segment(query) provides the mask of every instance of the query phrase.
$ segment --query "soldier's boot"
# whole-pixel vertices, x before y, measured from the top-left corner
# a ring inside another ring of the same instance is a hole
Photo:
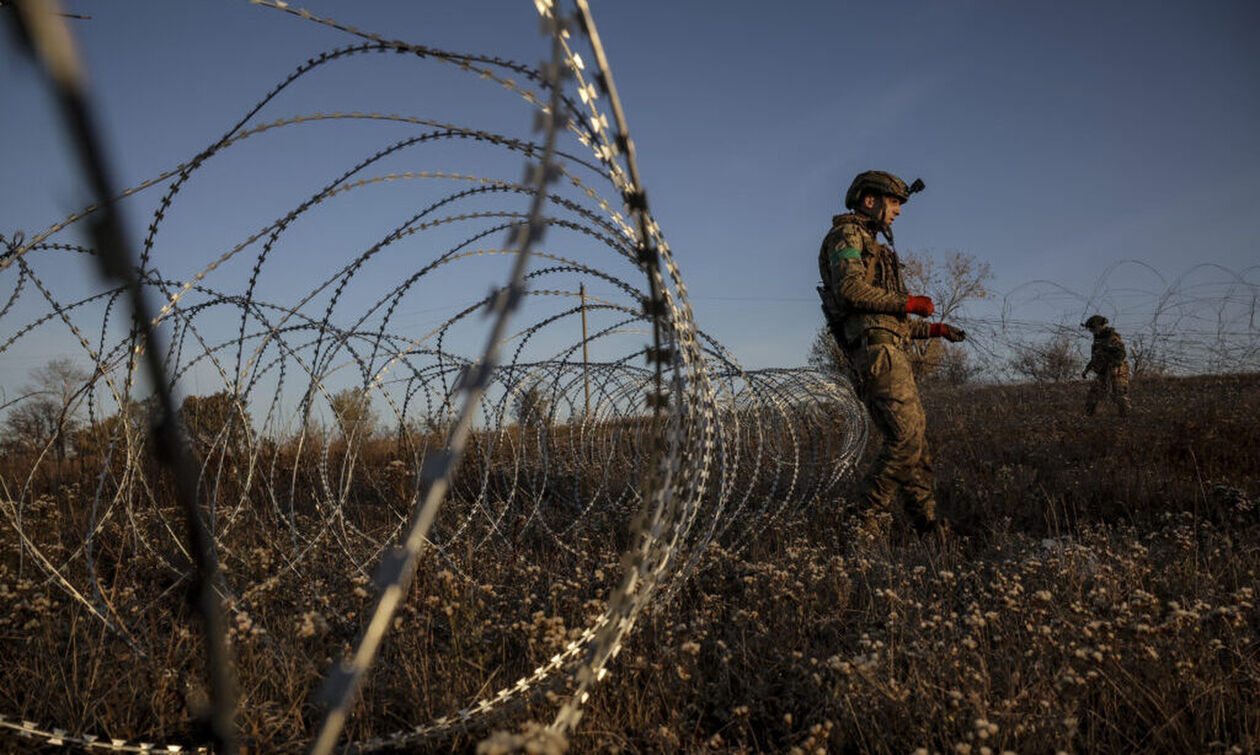
[[[941,522],[936,515],[935,502],[931,497],[923,500],[906,502],[906,512],[917,534],[921,537],[941,532]]]
[[[923,527],[915,527],[920,543],[933,546],[939,551],[950,547],[954,542],[954,533],[950,522],[942,517],[928,521]]]
[[[917,510],[907,505],[907,513],[918,540],[923,545],[935,548],[939,552],[947,548],[952,543],[953,533],[948,520],[935,514],[934,502],[929,502],[929,506],[924,510]]]

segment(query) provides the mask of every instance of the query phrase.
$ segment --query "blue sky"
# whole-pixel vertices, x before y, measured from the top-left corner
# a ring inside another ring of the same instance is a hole
[[[889,3],[593,1],[593,10],[627,114],[651,204],[691,293],[698,323],[751,368],[802,364],[818,324],[816,250],[853,174],[872,167],[927,181],[896,225],[898,248],[939,254],[957,248],[991,264],[999,292],[1026,292],[1048,282],[1071,293],[1016,313],[1049,322],[1075,322],[1094,303],[1120,320],[1146,321],[1164,284],[1206,262],[1240,273],[1260,261],[1249,207],[1260,182],[1260,54],[1250,38],[1260,26],[1260,5],[1250,1],[1113,3],[946,0]],[[64,10],[93,17],[71,23],[91,72],[95,97],[122,186],[150,178],[203,149],[304,59],[354,39],[282,13],[240,2],[62,0]],[[52,104],[8,37],[0,45],[1,156],[0,233],[39,232],[85,203]],[[302,134],[268,143],[190,188],[167,232],[179,250],[160,261],[172,277],[194,272],[229,239],[240,206],[257,207],[260,219],[288,201],[286,181],[309,190],[318,176],[303,156],[341,142],[332,129],[327,143]],[[532,3],[522,0],[312,2],[311,12],[407,41],[535,63],[545,54]],[[348,65],[282,96],[271,115],[366,108],[436,118],[453,110],[481,125],[524,133],[528,115],[447,75],[382,61]],[[6,352],[5,385],[61,348],[54,341],[29,339]],[[443,155],[426,153],[431,170],[477,162],[475,154]],[[1085,302],[1105,275],[1105,290],[1138,289],[1113,301]],[[490,284],[467,282],[480,293]]]

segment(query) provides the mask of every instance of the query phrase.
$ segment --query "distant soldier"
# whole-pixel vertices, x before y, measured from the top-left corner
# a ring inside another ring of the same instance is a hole
[[[1081,325],[1093,334],[1090,361],[1082,373],[1082,378],[1087,378],[1091,370],[1097,375],[1087,394],[1085,413],[1092,417],[1101,398],[1108,397],[1116,403],[1121,416],[1126,416],[1130,408],[1128,394],[1130,373],[1126,359],[1126,349],[1122,340],[1112,327],[1108,326],[1108,319],[1095,313]]]
[[[945,324],[910,319],[910,313],[926,318],[935,312],[931,298],[907,293],[899,259],[894,249],[891,225],[911,195],[925,187],[920,179],[909,187],[899,178],[883,171],[866,171],[855,177],[845,196],[845,207],[854,212],[833,217],[832,226],[822,243],[818,259],[822,281],[819,291],[830,331],[852,365],[858,391],[883,439],[881,450],[864,484],[859,536],[880,541],[886,536],[894,497],[901,492],[905,509],[915,529],[921,534],[938,530],[932,462],[925,438],[926,421],[906,348],[909,339],[942,337],[952,342],[963,341],[965,332]],[[888,241],[886,246],[876,238],[881,232]]]

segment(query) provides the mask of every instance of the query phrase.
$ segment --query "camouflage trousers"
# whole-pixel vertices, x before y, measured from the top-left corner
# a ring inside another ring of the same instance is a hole
[[[897,346],[889,344],[872,344],[853,353],[853,364],[858,380],[859,393],[875,426],[883,436],[883,442],[878,455],[865,480],[863,500],[868,515],[888,513],[898,492],[902,493],[904,508],[917,529],[926,529],[936,518],[932,461],[925,436],[926,419],[907,353]]]
[[[1127,363],[1122,363],[1119,367],[1099,373],[1094,382],[1090,385],[1086,400],[1085,413],[1089,416],[1094,415],[1099,402],[1106,398],[1112,400],[1116,405],[1121,416],[1127,415],[1130,409],[1130,402],[1128,397],[1130,378],[1130,371]]]

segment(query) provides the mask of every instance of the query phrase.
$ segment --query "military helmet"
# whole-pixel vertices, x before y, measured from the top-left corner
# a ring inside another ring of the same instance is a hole
[[[845,197],[845,207],[852,210],[857,210],[861,195],[868,193],[872,193],[884,196],[892,196],[904,203],[908,201],[911,194],[921,191],[925,186],[921,179],[916,179],[910,187],[900,178],[890,173],[883,171],[865,171],[855,177],[848,190]]]
[[[1085,328],[1090,329],[1107,325],[1108,321],[1106,317],[1096,314],[1089,317],[1081,326]]]

